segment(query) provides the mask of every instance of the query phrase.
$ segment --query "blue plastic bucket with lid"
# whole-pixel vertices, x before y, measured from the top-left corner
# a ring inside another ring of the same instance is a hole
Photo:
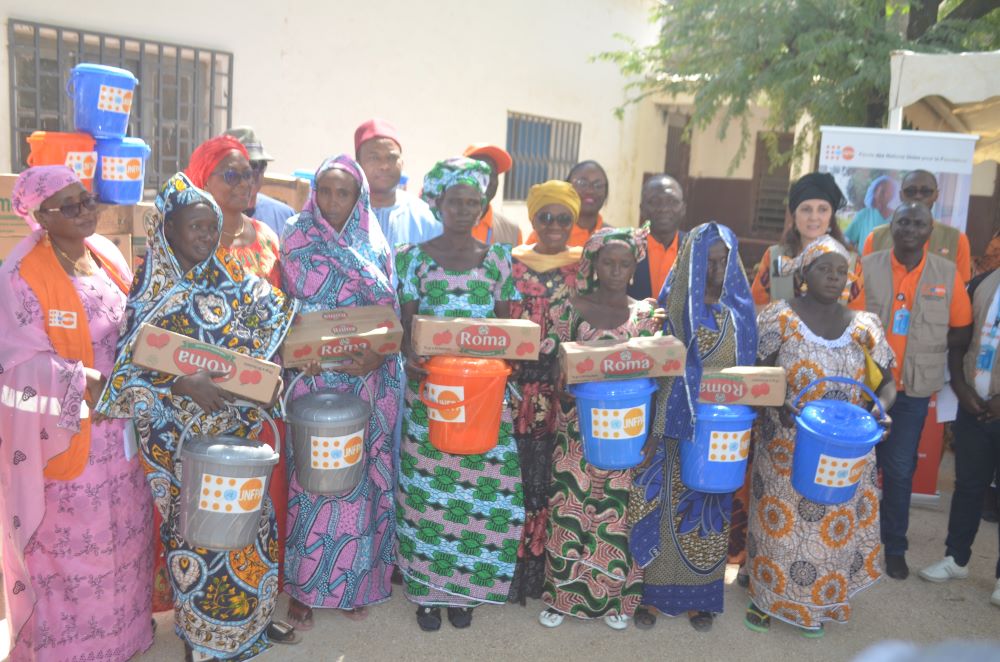
[[[142,200],[144,184],[145,164],[151,152],[149,147],[143,140],[136,138],[121,138],[119,139],[101,139],[97,141],[98,164],[95,180],[95,191],[99,199],[104,203],[125,205],[136,204]]]
[[[756,415],[752,407],[741,405],[720,405],[700,403],[696,406],[694,431],[692,439],[682,441],[680,446],[681,480],[689,489],[710,493],[728,493],[737,491],[744,483],[749,452],[752,425]]]
[[[848,501],[853,497],[864,474],[867,456],[883,436],[883,429],[871,413],[856,405],[840,400],[820,399],[807,403],[796,417],[796,436],[791,479],[792,485],[803,497],[821,504],[834,505]],[[794,403],[796,407],[804,394],[818,383],[829,380],[862,388],[877,405],[882,417],[885,411],[878,399],[866,385],[848,378],[828,377],[815,380],[802,390]]]
[[[585,461],[599,469],[616,470],[632,468],[642,462],[642,449],[649,432],[649,423],[652,412],[652,395],[657,388],[656,382],[647,378],[617,381],[589,382],[568,386],[575,398]]]
[[[123,138],[126,134],[135,90],[138,80],[130,71],[110,66],[88,63],[81,63],[73,68],[67,83],[66,93],[74,100],[74,118],[76,130],[86,132],[97,138]]]

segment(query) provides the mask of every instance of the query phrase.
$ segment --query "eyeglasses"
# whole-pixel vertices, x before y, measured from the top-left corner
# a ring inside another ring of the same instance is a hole
[[[605,192],[607,189],[607,182],[600,180],[574,179],[571,183],[576,189],[589,189],[599,193]]]
[[[248,182],[255,177],[255,173],[253,169],[249,169],[242,171],[231,168],[221,173],[215,173],[222,177],[226,184],[231,187],[237,187],[241,182]]]
[[[535,220],[543,226],[548,226],[555,222],[562,228],[566,228],[571,226],[574,220],[572,215],[567,213],[562,213],[557,215],[550,212],[541,212],[535,215]]]
[[[924,197],[928,197],[937,191],[936,188],[928,186],[909,186],[902,189],[903,193],[908,197],[912,198],[917,196]]]
[[[39,211],[50,213],[60,212],[66,218],[74,218],[80,215],[83,210],[92,210],[98,207],[98,202],[96,198],[92,196],[87,197],[75,203],[68,203],[56,208],[44,209],[39,209]]]

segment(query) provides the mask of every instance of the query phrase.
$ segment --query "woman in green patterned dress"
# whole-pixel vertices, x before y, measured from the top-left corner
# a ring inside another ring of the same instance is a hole
[[[482,455],[451,455],[435,449],[428,440],[427,411],[417,394],[422,373],[420,358],[413,353],[409,335],[413,314],[449,317],[509,318],[511,302],[519,298],[512,275],[511,248],[504,244],[485,245],[471,235],[482,213],[490,170],[484,163],[464,157],[439,162],[424,179],[423,196],[444,226],[443,234],[422,244],[401,247],[396,256],[402,319],[406,335],[403,346],[408,378],[397,499],[397,564],[404,578],[407,598],[417,604],[417,622],[423,631],[437,631],[441,624],[440,606],[447,607],[448,619],[456,629],[470,626],[473,608],[482,604],[503,604],[508,598],[524,521],[524,505],[517,448],[513,435],[512,411],[505,402],[497,446]]]

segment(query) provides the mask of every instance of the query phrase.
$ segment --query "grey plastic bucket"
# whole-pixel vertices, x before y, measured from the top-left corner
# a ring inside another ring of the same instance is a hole
[[[285,412],[297,481],[308,493],[326,496],[338,496],[352,491],[362,480],[365,470],[365,447],[369,422],[374,410],[370,391],[366,382],[361,380],[369,397],[368,403],[352,394],[329,389],[314,391],[286,404]],[[293,387],[304,374],[299,374],[289,385],[285,398],[290,396]]]
[[[280,438],[273,420],[264,413],[265,419],[272,428],[276,449],[257,441],[232,435],[198,436],[185,440],[194,418],[182,432],[175,456],[182,464],[180,507],[180,533],[190,546],[222,551],[241,549],[253,543],[257,535],[273,466],[279,461]]]

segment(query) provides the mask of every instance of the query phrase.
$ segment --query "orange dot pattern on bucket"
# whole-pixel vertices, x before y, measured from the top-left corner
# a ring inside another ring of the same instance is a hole
[[[646,404],[636,407],[615,409],[591,408],[591,418],[592,434],[594,438],[607,439],[630,439],[642,435],[646,428]]]
[[[98,110],[128,114],[130,113],[133,97],[133,92],[122,88],[102,84],[100,87],[100,92],[98,100]]]
[[[321,470],[333,470],[346,468],[357,464],[361,459],[363,452],[363,440],[364,430],[359,430],[348,434],[337,436],[312,436],[310,465],[312,469]]]
[[[832,457],[821,453],[814,478],[814,483],[826,487],[847,487],[858,483],[863,475],[865,464],[865,459],[848,458],[848,459]]]
[[[199,509],[211,512],[240,514],[258,511],[261,507],[267,478],[266,476],[243,478],[238,478],[205,473],[200,481],[201,487],[198,497],[199,501]]]
[[[747,459],[750,446],[750,428],[744,430],[728,431],[711,431],[708,453],[708,460],[714,462],[739,462]]]

